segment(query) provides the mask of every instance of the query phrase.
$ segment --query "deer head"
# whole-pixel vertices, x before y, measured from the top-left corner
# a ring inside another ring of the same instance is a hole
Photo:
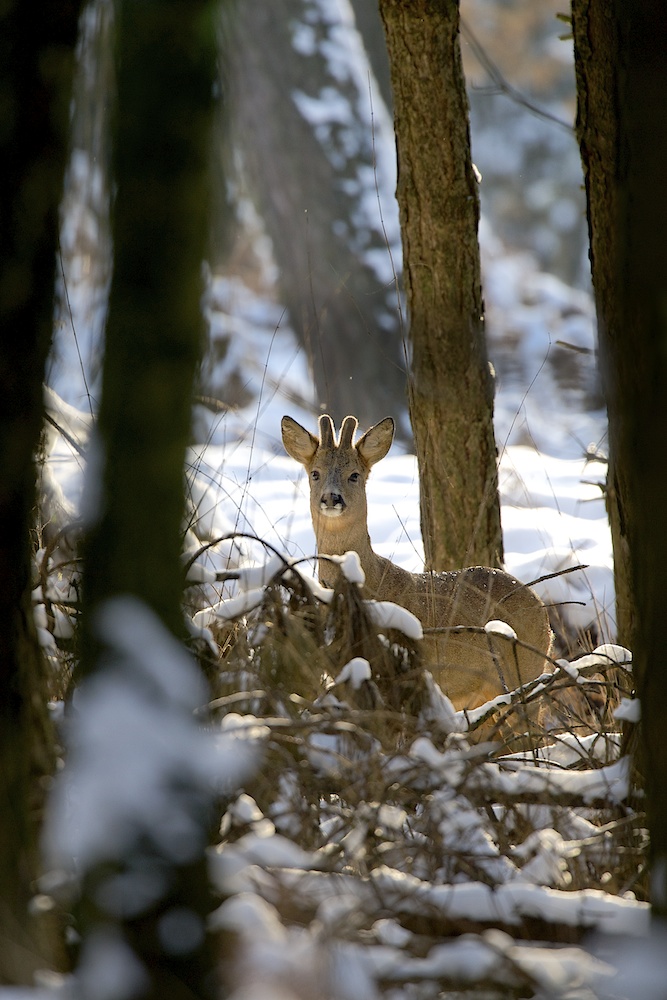
[[[330,535],[347,541],[349,548],[358,548],[358,539],[368,539],[367,520],[366,483],[372,466],[386,455],[392,443],[394,432],[394,420],[389,416],[372,427],[355,443],[354,439],[358,424],[356,417],[348,416],[343,420],[338,438],[336,438],[334,424],[329,414],[319,417],[319,439],[287,415],[282,418],[282,439],[287,453],[304,467],[309,475],[311,512],[319,551],[332,553],[340,549],[331,547]]]

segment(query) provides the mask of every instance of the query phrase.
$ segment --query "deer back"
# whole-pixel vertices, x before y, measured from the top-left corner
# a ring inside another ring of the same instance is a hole
[[[425,631],[425,659],[440,685],[458,708],[472,708],[539,676],[546,667],[545,658],[551,651],[553,637],[546,608],[535,592],[505,571],[489,567],[477,566],[451,572],[412,574],[412,581],[402,592],[390,598],[380,588],[379,599],[392,599],[406,607],[420,619]],[[461,627],[483,628],[487,623],[498,620],[507,623],[520,643],[493,632],[480,634],[458,630]],[[430,629],[442,630],[431,634]]]

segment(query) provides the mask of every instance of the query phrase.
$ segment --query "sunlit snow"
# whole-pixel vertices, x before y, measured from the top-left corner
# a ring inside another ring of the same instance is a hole
[[[397,998],[406,984],[442,983],[453,991],[485,979],[499,990],[525,988],[524,971],[540,996],[663,998],[664,982],[651,979],[651,964],[664,946],[648,937],[648,905],[598,889],[573,891],[564,886],[565,861],[599,830],[583,813],[572,812],[567,837],[546,824],[505,854],[489,837],[484,807],[509,798],[535,800],[628,803],[628,763],[605,756],[619,741],[566,735],[550,748],[466,766],[478,751],[466,748],[466,733],[476,713],[460,713],[428,676],[430,707],[420,719],[426,730],[386,766],[397,786],[423,791],[444,843],[468,853],[484,877],[444,885],[386,864],[361,877],[368,838],[397,839],[416,818],[391,802],[361,802],[350,827],[323,820],[321,849],[300,846],[288,837],[289,818],[264,814],[255,800],[243,790],[223,818],[237,838],[209,854],[211,878],[226,900],[211,917],[211,926],[237,933],[243,986],[235,995],[265,998],[321,995],[332,985],[340,1000],[378,997],[378,980]],[[597,393],[594,308],[590,295],[541,270],[533,254],[504,247],[485,217],[480,226],[488,347],[496,372],[495,421],[506,568],[562,610],[571,630],[594,628],[595,653],[559,666],[572,681],[586,682],[595,666],[612,662],[628,669],[632,655],[615,642],[611,541],[604,503],[606,418]],[[227,714],[217,730],[202,729],[196,716],[205,696],[193,663],[141,605],[126,601],[104,608],[98,626],[109,648],[104,673],[82,684],[63,722],[69,758],[51,799],[45,837],[46,857],[53,869],[85,869],[99,861],[117,859],[137,836],[148,836],[176,862],[201,847],[193,814],[216,793],[232,796],[261,764],[271,724],[251,715]],[[329,604],[334,594],[318,582],[307,477],[282,450],[279,419],[287,413],[314,431],[319,413],[305,353],[294,337],[275,287],[259,291],[235,275],[210,275],[205,304],[212,339],[229,336],[224,357],[206,362],[212,383],[223,386],[230,371],[242,372],[250,403],[223,413],[197,405],[187,460],[188,520],[184,561],[209,602],[189,626],[216,650],[212,629],[260,606],[268,583],[289,566],[314,600]],[[354,248],[389,286],[400,256],[392,123],[365,58],[349,0],[307,0],[302,21],[291,25],[295,53],[303,59],[321,53],[337,86],[290,96],[338,166],[364,147],[369,162],[344,179],[346,194],[354,199],[356,231],[377,234],[392,252],[365,243]],[[95,387],[96,335],[104,324],[104,295],[87,287],[83,269],[74,267],[68,292],[78,346],[68,324],[59,332],[45,405],[62,431],[47,428],[45,484],[55,528],[96,509],[95,476],[90,476],[82,512],[83,469],[102,460],[92,441],[91,406],[77,351],[82,343],[87,379]],[[369,533],[376,552],[412,572],[423,569],[417,460],[398,445],[374,468],[368,484]],[[105,982],[114,961],[127,994],[141,985],[142,970],[113,933],[87,941],[79,974]],[[424,955],[410,951],[410,922],[426,913],[499,927],[433,944]],[[130,871],[106,886],[108,912],[146,907],[164,891],[162,882]],[[511,936],[522,921],[533,919],[591,931],[591,947],[543,947]],[[308,763],[315,775],[340,778],[340,734],[314,730],[308,740]],[[369,601],[368,614],[383,628],[397,628],[416,641],[421,637],[420,621],[398,606]],[[369,662],[358,656],[345,663],[335,679],[357,688],[369,679]],[[71,163],[77,182],[103,192],[98,169],[79,151]],[[73,212],[62,227],[65,246],[75,246],[77,225],[98,236],[96,218]],[[171,943],[198,931],[181,913],[161,929]],[[54,645],[41,587],[32,595],[41,638]],[[287,927],[279,908],[286,897],[316,918]],[[267,276],[278,275],[261,223],[251,219]],[[365,932],[364,946],[345,934],[362,913],[383,913]],[[338,563],[348,581],[363,583],[359,559],[348,552]],[[509,143],[493,153],[515,173],[520,152]],[[615,718],[637,721],[639,702],[623,700]],[[553,209],[553,225],[570,225],[571,205]],[[59,611],[55,629],[61,639],[72,628],[68,615]],[[495,619],[485,629],[513,640],[512,630]],[[533,186],[525,196],[548,201],[549,185]],[[333,694],[324,694],[318,707],[337,704]],[[368,758],[381,755],[373,742]]]

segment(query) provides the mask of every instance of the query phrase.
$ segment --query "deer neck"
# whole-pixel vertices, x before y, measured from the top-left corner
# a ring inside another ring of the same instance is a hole
[[[342,555],[348,551],[355,551],[358,555],[368,583],[372,585],[372,580],[381,576],[381,569],[375,565],[381,559],[373,552],[365,520],[361,523],[346,523],[346,518],[332,518],[317,514],[313,519],[318,555]],[[319,566],[320,581],[324,584],[333,587],[340,576],[338,568],[325,560],[321,560]]]

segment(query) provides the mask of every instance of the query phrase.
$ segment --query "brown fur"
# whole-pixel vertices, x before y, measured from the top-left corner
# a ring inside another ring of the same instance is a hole
[[[366,482],[372,466],[386,455],[393,439],[394,421],[387,417],[371,428],[355,444],[356,418],[348,416],[344,420],[337,440],[332,419],[326,414],[319,419],[320,438],[314,436],[287,415],[282,420],[282,438],[287,453],[306,468],[310,481],[310,507],[319,555],[341,555],[350,550],[357,551],[365,574],[364,597],[392,601],[415,613],[425,629],[453,626],[482,626],[497,618],[511,626],[519,640],[536,650],[528,650],[503,637],[487,634],[449,633],[427,636],[424,641],[424,660],[436,679],[457,708],[472,708],[541,674],[545,667],[545,658],[551,651],[552,637],[547,611],[539,598],[531,589],[500,569],[477,566],[445,573],[410,573],[372,551],[367,522]],[[322,559],[319,570],[322,584],[334,586],[339,568]]]

